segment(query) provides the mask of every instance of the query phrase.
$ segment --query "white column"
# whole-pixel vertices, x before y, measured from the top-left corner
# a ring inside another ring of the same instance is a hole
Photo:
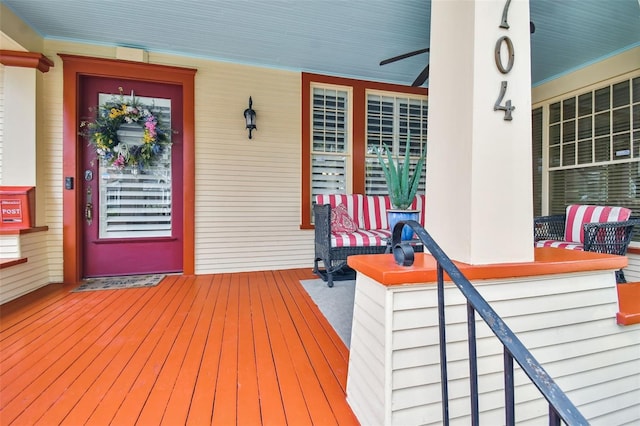
[[[0,184],[10,186],[36,186],[36,81],[38,70],[34,68],[4,66],[4,108],[2,146],[2,165],[0,177]]]
[[[471,264],[509,263],[533,260],[531,142],[531,98],[529,5],[528,0],[433,0],[431,6],[430,72],[429,85],[429,136],[427,162],[427,200],[426,221],[427,229],[452,259]],[[513,108],[510,121],[504,110],[493,110],[505,81],[506,91],[500,103],[504,107],[509,100]],[[500,28],[507,3],[507,28]],[[513,53],[513,66],[509,65],[509,51]],[[500,50],[499,59],[495,58],[496,45]]]

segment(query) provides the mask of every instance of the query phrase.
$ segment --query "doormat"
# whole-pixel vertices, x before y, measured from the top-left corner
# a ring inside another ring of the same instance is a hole
[[[109,290],[133,288],[148,287],[152,287],[157,285],[166,275],[151,274],[147,275],[123,276],[97,278],[85,279],[81,285],[72,291],[77,292],[103,290]]]

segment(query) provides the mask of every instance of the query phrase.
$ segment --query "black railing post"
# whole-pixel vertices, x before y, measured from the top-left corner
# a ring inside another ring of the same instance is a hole
[[[441,380],[442,407],[443,423],[444,426],[449,426],[448,393],[448,382],[447,365],[446,342],[445,321],[444,302],[444,282],[442,266],[438,262],[437,267],[437,279],[438,301],[439,328],[440,358]]]
[[[515,408],[514,385],[514,379],[513,358],[506,348],[507,347],[503,347],[504,369],[505,399],[505,425],[515,425]]]
[[[470,379],[471,414],[472,422],[472,426],[479,426],[479,421],[478,376],[477,359],[476,331],[475,322],[475,312],[471,303],[467,301],[467,318],[468,340]]]
[[[557,412],[550,403],[549,405],[549,426],[560,426],[561,423],[561,419]]]

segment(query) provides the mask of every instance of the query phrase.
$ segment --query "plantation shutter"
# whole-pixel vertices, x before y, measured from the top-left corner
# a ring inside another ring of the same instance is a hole
[[[348,171],[347,166],[350,159],[348,137],[349,91],[332,88],[314,87],[312,101],[312,148],[311,165],[312,197],[322,194],[348,193]]]
[[[328,156],[314,155],[312,158],[312,183],[313,181],[312,192],[313,195],[324,194],[329,194],[346,193],[346,178],[347,174],[346,167],[346,157],[342,156]]]
[[[411,171],[413,172],[422,151],[426,148],[427,136],[427,124],[428,106],[426,98],[408,98],[372,93],[367,93],[367,147],[365,185],[365,191],[367,195],[386,195],[388,192],[384,175],[376,154],[377,150],[385,147],[390,150],[394,157],[404,158],[408,132],[412,136],[409,144]],[[420,182],[418,193],[424,194],[426,182],[424,170]]]
[[[172,201],[171,170],[171,149],[167,148],[150,166],[139,170],[132,167],[123,168],[107,167],[100,161],[99,226],[99,238],[110,238],[168,237],[172,235],[172,224],[171,211]],[[153,107],[153,111],[163,123],[171,123],[171,105],[168,99],[147,98],[139,97],[138,101],[142,104]],[[139,124],[123,124],[117,133],[120,141],[131,146],[142,143],[143,129]],[[113,95],[100,93],[100,104],[104,103]]]
[[[540,107],[533,110],[532,113],[532,165],[533,199],[533,217],[542,216],[542,184],[543,162],[543,135],[544,131],[543,120],[543,108]]]

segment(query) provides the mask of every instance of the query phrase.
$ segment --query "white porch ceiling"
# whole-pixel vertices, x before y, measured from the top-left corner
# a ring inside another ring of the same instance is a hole
[[[383,59],[429,46],[430,0],[99,0],[0,0],[43,37],[103,45],[136,47],[150,51],[206,58],[223,61],[410,85],[425,65],[429,55],[424,54],[381,67],[378,63]],[[535,85],[626,50],[640,45],[640,0],[530,0],[531,19],[537,28],[532,37],[532,81]]]

